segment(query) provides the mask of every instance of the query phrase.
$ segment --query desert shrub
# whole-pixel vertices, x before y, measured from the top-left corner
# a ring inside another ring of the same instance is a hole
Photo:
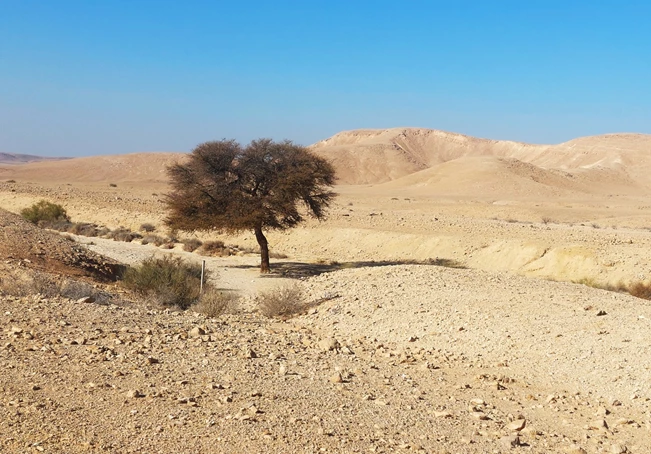
[[[141,231],[149,233],[155,231],[156,229],[156,228],[153,224],[149,223],[143,223],[142,225],[141,223],[140,229]]]
[[[542,220],[542,223],[546,225],[546,224],[553,223],[553,219],[545,216],[546,217],[542,217],[541,222]]]
[[[117,187],[117,184],[113,183],[110,183],[109,186],[114,188]]]
[[[264,292],[259,293],[256,297],[257,307],[260,313],[268,317],[273,318],[287,319],[306,310],[308,306],[304,299],[304,295],[302,290],[297,284],[280,287]]]
[[[633,296],[644,299],[651,300],[651,284],[642,282],[638,282],[628,287],[628,292]]]
[[[201,265],[189,263],[179,258],[174,258],[167,256],[163,258],[149,258],[136,267],[131,267],[126,270],[123,277],[123,285],[141,295],[152,298],[157,302],[165,306],[176,306],[185,309],[194,303],[199,299],[201,278]]]
[[[30,207],[23,209],[21,212],[22,217],[36,225],[39,221],[49,222],[58,221],[69,221],[69,218],[64,208],[60,205],[49,202],[45,200],[41,200]]]
[[[97,235],[99,237],[107,237],[111,232],[111,230],[109,228],[105,227],[100,227],[102,228],[98,228]]]
[[[226,248],[224,242],[218,240],[216,241],[207,241],[202,244],[198,251],[201,255],[214,256],[222,256]]]
[[[38,227],[45,228],[55,230],[62,232],[69,232],[73,225],[73,223],[67,220],[63,219],[62,220],[46,221],[42,220],[37,223]]]
[[[145,235],[142,239],[142,243],[143,245],[150,244],[150,243],[155,245],[156,246],[160,246],[165,243],[165,239],[160,236],[156,235]]]
[[[121,227],[109,233],[108,236],[116,241],[130,242],[137,238],[141,238],[140,234],[133,232],[125,228]]]
[[[217,317],[225,313],[232,313],[236,311],[238,299],[236,295],[230,292],[220,291],[211,289],[203,292],[200,297],[197,303],[192,307],[195,311],[203,314],[209,317]]]
[[[16,180],[10,179],[11,180],[7,180],[6,183],[16,183]]]
[[[98,230],[96,225],[87,223],[75,223],[66,231],[69,233],[90,237],[94,237],[98,236]]]
[[[201,240],[195,239],[187,239],[182,241],[183,245],[183,250],[187,252],[192,252],[199,248],[203,244]]]

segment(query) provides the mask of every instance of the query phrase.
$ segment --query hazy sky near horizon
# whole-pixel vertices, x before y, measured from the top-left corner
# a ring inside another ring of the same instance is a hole
[[[558,143],[580,136],[617,132],[651,132],[651,1],[551,0],[439,1],[331,0],[215,1],[117,0],[0,0],[0,151],[62,157],[152,151],[189,151],[200,142],[225,138],[247,142],[258,137],[287,138],[306,146],[343,130],[408,126],[440,129],[481,137],[539,143]]]

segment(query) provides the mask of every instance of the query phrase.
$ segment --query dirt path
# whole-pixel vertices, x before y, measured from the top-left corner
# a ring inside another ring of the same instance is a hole
[[[182,250],[181,246],[177,245],[174,249],[162,249],[151,244],[143,245],[136,242],[129,243],[100,238],[91,238],[80,236],[74,236],[77,242],[83,244],[91,250],[129,265],[137,264],[152,256],[174,255],[196,263],[201,263],[202,259],[206,261],[206,270],[210,273],[212,281],[217,288],[238,292],[245,297],[243,301],[249,301],[256,293],[289,283],[293,281],[278,274],[263,275],[259,273],[259,267],[260,259],[258,255],[253,255],[222,257],[206,257]]]

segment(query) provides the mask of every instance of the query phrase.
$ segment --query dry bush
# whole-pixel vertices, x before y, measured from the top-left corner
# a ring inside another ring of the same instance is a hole
[[[11,180],[7,180],[6,183],[16,183],[16,180],[10,179]]]
[[[183,250],[187,252],[192,252],[199,248],[203,244],[201,240],[195,239],[186,239],[182,241],[183,246]]]
[[[128,268],[123,277],[123,284],[128,288],[143,296],[150,297],[163,306],[177,306],[183,309],[188,308],[199,299],[201,278],[201,265],[186,262],[179,258],[174,258],[167,256],[163,258],[149,258],[138,266]]]
[[[109,228],[105,227],[102,227],[98,229],[97,234],[98,237],[107,237],[110,235],[111,231]]]
[[[137,233],[133,232],[125,228],[121,227],[113,231],[108,234],[108,237],[116,241],[130,242],[138,238],[143,237]]]
[[[69,232],[71,228],[72,228],[74,224],[68,220],[64,219],[60,219],[62,220],[46,221],[42,220],[37,223],[38,227],[55,230],[62,232]]]
[[[256,297],[257,307],[260,313],[271,318],[279,318],[285,320],[290,318],[306,310],[309,305],[305,302],[303,290],[296,284],[292,285],[280,287],[264,292],[259,293]]]
[[[117,184],[113,183],[109,183],[109,186],[114,188],[117,187]]]
[[[158,247],[164,244],[166,240],[160,236],[156,235],[145,235],[142,239],[141,243],[144,245],[149,244],[153,244]]]
[[[149,223],[143,223],[142,225],[141,223],[140,229],[141,231],[149,233],[155,231],[156,229],[156,228],[153,224]]]
[[[552,223],[554,222],[552,218],[548,217],[544,216],[546,217],[542,217],[541,222],[546,225],[547,224]]]
[[[204,314],[205,316],[214,318],[226,313],[235,313],[237,309],[238,296],[230,292],[220,291],[211,289],[206,291],[201,295],[199,300],[192,308],[197,312]]]
[[[98,230],[96,225],[87,223],[73,223],[67,231],[74,234],[79,235],[90,237],[94,237],[98,236]]]
[[[208,241],[204,242],[197,252],[201,255],[210,256],[227,256],[231,255],[231,249],[225,246],[224,242],[218,240],[216,241]]]
[[[628,287],[628,291],[631,295],[635,297],[644,299],[651,300],[651,284],[649,283],[638,282]]]

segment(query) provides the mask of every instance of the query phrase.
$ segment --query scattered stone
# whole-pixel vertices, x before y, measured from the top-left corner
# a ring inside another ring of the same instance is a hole
[[[520,440],[518,435],[516,434],[511,434],[513,435],[509,435],[501,437],[499,441],[502,446],[508,449],[514,448],[520,446]]]
[[[587,427],[590,430],[604,430],[608,429],[607,422],[603,419],[598,419],[600,420],[595,420],[590,422]]]
[[[320,350],[326,352],[334,350],[338,348],[339,348],[339,342],[334,338],[325,338],[327,339],[323,339],[318,342],[318,346]]]
[[[334,373],[336,374],[330,376],[328,380],[332,383],[342,383],[343,381],[341,374],[338,372]]]
[[[451,418],[454,416],[448,411],[435,411],[433,415],[437,418]]]
[[[190,337],[194,337],[194,338],[202,336],[206,334],[206,331],[201,327],[194,327],[188,332],[188,336]]]
[[[139,390],[138,390],[129,390],[128,392],[127,390],[126,397],[130,399],[145,397],[144,396]]]
[[[91,296],[87,296],[80,298],[77,301],[76,299],[76,303],[83,304],[93,303],[95,302],[95,298]]]
[[[628,450],[626,446],[619,444],[613,444],[610,449],[610,453],[613,454],[624,454],[628,453]]]
[[[588,454],[586,450],[580,446],[578,445],[571,445],[565,449],[565,453],[568,454]]]
[[[517,431],[518,432],[525,428],[526,423],[526,419],[519,419],[510,423],[505,426],[506,430],[510,431],[511,432]]]

